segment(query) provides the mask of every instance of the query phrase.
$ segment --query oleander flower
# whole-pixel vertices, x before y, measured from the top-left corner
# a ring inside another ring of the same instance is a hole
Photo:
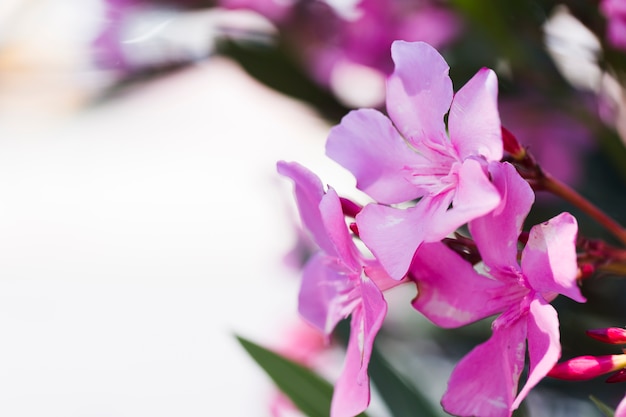
[[[412,305],[437,325],[447,328],[457,327],[500,313],[493,323],[491,338],[475,348],[460,361],[452,373],[441,403],[446,411],[456,416],[509,417],[529,392],[552,368],[560,357],[559,324],[556,311],[549,303],[560,293],[580,302],[584,302],[576,281],[577,268],[575,244],[577,225],[575,218],[568,213],[563,213],[542,224],[533,227],[518,264],[518,239],[524,221],[534,200],[534,195],[530,187],[509,163],[491,163],[490,170],[494,184],[502,195],[502,201],[494,211],[470,223],[470,230],[482,258],[486,273],[480,273],[469,263],[442,243],[425,243],[417,252],[411,267],[411,274],[418,284],[418,295]],[[526,347],[530,358],[529,374],[524,386],[518,393],[518,382],[525,363]]]
[[[294,181],[296,201],[304,227],[310,232],[320,251],[309,260],[304,269],[299,296],[299,311],[302,317],[328,336],[339,321],[351,315],[351,331],[343,370],[336,383],[331,406],[331,417],[351,417],[365,410],[369,404],[370,397],[369,378],[367,371],[374,339],[382,324],[387,311],[387,304],[381,292],[400,283],[389,278],[375,260],[366,259],[359,251],[351,237],[345,222],[340,200],[334,189],[330,188],[325,192],[321,182],[313,173],[296,163],[278,162],[278,172]]]
[[[358,187],[379,203],[367,205],[356,218],[361,237],[393,278],[401,279],[407,271],[416,250],[422,242],[436,242],[466,223],[493,210],[500,203],[500,195],[490,181],[486,165],[491,161],[499,161],[503,154],[500,119],[497,107],[497,79],[494,71],[483,68],[454,95],[449,68],[443,57],[427,43],[395,41],[391,50],[396,69],[388,79],[386,105],[389,118],[374,109],[353,110],[330,132],[326,147],[327,155],[348,169],[356,178]],[[391,206],[396,203],[404,203],[418,198],[419,202],[407,209]],[[443,122],[448,113],[448,126]]]

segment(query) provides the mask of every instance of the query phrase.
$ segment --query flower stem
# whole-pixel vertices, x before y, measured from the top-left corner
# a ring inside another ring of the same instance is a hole
[[[540,177],[534,181],[535,185],[560,197],[576,206],[600,224],[624,245],[626,245],[626,230],[617,222],[573,189],[564,183],[553,177],[544,171]]]

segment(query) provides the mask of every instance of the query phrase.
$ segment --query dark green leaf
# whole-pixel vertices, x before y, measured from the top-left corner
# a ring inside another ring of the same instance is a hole
[[[310,417],[327,417],[329,413],[333,390],[332,385],[307,368],[241,337],[237,336],[238,341],[250,355],[265,371],[284,394],[288,396],[295,405],[305,414]],[[363,412],[360,417],[368,417]]]

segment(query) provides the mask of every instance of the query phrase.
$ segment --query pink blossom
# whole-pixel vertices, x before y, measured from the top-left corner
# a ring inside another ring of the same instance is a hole
[[[328,336],[339,321],[351,315],[351,330],[344,367],[335,387],[331,408],[331,417],[353,417],[367,408],[370,399],[369,378],[367,370],[374,340],[387,312],[387,305],[381,290],[396,286],[398,282],[390,279],[376,263],[363,257],[352,240],[346,225],[339,197],[331,187],[325,193],[321,182],[313,173],[296,163],[278,162],[278,172],[294,180],[296,201],[304,227],[311,233],[320,250],[305,266],[299,296],[299,311],[302,317]]]
[[[459,362],[451,376],[442,403],[446,411],[456,416],[509,417],[529,392],[552,368],[560,356],[559,325],[556,310],[548,303],[560,293],[580,302],[584,301],[576,282],[577,267],[575,245],[577,226],[575,218],[568,213],[563,213],[546,222],[531,229],[528,242],[521,255],[521,264],[517,262],[519,236],[525,218],[534,200],[534,195],[529,186],[509,163],[491,163],[490,170],[494,184],[502,195],[502,201],[494,211],[470,223],[470,230],[482,257],[487,274],[481,274],[457,254],[441,243],[425,243],[417,252],[410,271],[417,281],[419,293],[412,305],[437,325],[448,328],[461,326],[500,312],[492,325],[493,334],[489,340],[475,348]],[[530,359],[530,368],[525,386],[518,392],[519,377],[524,368],[526,343]]]
[[[488,162],[501,160],[503,152],[500,120],[497,108],[497,78],[493,71],[483,68],[455,94],[448,74],[449,68],[442,56],[427,43],[396,41],[391,48],[395,69],[387,82],[387,109],[390,118],[375,110],[363,109],[350,112],[330,133],[326,148],[328,156],[350,170],[356,178],[358,187],[380,203],[367,205],[356,218],[361,237],[393,278],[400,279],[406,273],[414,253],[421,243],[438,241],[462,225],[493,210],[500,203],[500,195],[490,181],[486,167]],[[406,210],[389,205],[406,202],[421,197],[418,203]],[[448,127],[444,123],[444,117],[448,111]]]
[[[610,43],[617,48],[624,50],[626,50],[626,2],[623,0],[603,0],[600,5],[600,9],[607,19],[607,38]]]

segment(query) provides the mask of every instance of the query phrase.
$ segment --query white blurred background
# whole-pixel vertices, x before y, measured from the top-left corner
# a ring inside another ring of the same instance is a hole
[[[295,212],[290,202],[291,184],[274,173],[276,160],[298,160],[319,172],[324,180],[334,167],[323,159],[323,143],[329,127],[305,106],[258,85],[235,64],[223,58],[210,59],[179,72],[141,85],[90,109],[83,106],[110,79],[107,74],[90,66],[86,49],[102,18],[97,0],[1,0],[0,5],[0,415],[15,417],[54,417],[267,416],[272,389],[266,377],[235,342],[234,333],[271,346],[284,328],[295,319],[298,272],[285,264],[284,258],[295,242]],[[339,177],[344,173],[333,171],[334,185]]]

